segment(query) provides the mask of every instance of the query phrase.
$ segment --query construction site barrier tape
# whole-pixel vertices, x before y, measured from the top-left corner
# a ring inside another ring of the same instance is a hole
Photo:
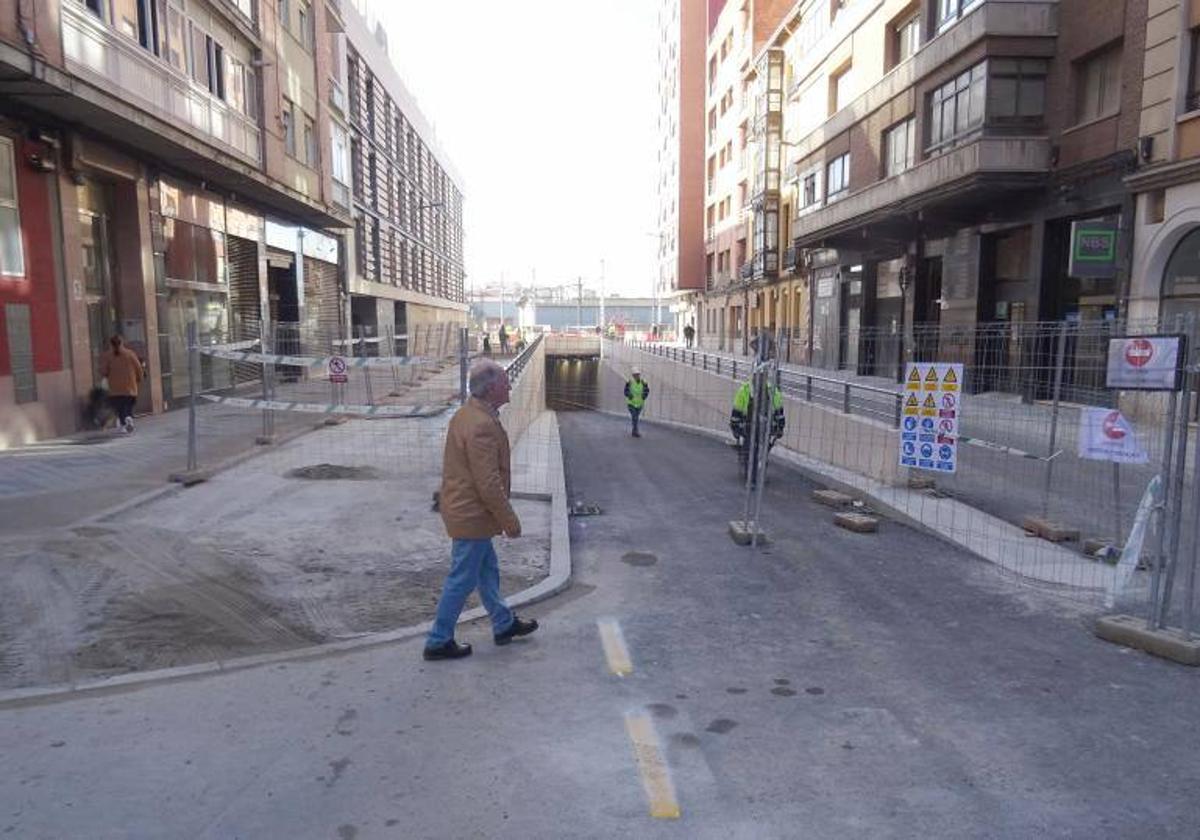
[[[199,395],[206,401],[239,408],[297,412],[327,415],[352,415],[366,417],[429,417],[445,412],[450,404],[409,406],[391,405],[357,405],[306,403],[244,398],[214,395]]]
[[[234,349],[230,349],[230,345],[198,348],[200,353],[211,357],[254,364],[271,364],[312,369],[328,367],[331,359],[336,358],[344,362],[346,368],[393,367],[429,364],[435,364],[438,360],[427,357],[396,357],[390,356],[370,357],[337,356],[315,357],[267,354]]]

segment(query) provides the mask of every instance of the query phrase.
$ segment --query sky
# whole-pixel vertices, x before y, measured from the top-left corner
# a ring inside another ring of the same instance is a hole
[[[540,287],[583,281],[597,287],[603,259],[606,292],[650,297],[657,265],[657,3],[652,0],[455,0],[374,0],[374,10],[387,30],[393,61],[464,181],[466,290],[499,281],[529,283],[534,274]]]

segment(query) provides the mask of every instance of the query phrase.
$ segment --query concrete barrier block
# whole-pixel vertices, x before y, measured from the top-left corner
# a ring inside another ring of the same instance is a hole
[[[878,529],[878,521],[876,517],[864,514],[849,512],[835,514],[834,520],[835,524],[847,530],[857,533],[875,533]]]
[[[1025,530],[1051,542],[1080,542],[1080,530],[1037,516],[1026,516],[1022,521],[1022,526]]]
[[[835,490],[822,489],[813,491],[812,496],[814,500],[821,504],[832,508],[839,509],[849,507],[854,501],[852,497],[848,495]]]
[[[1111,642],[1140,650],[1184,665],[1200,666],[1200,639],[1186,639],[1182,631],[1170,628],[1158,629],[1147,629],[1145,619],[1127,615],[1114,615],[1097,619],[1094,629],[1097,636]]]

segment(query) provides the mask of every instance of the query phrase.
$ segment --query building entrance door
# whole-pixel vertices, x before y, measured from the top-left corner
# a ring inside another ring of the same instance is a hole
[[[119,284],[115,283],[117,272],[111,211],[112,203],[112,187],[89,179],[79,187],[79,230],[81,245],[85,300],[88,320],[88,337],[94,381],[100,380],[99,365],[100,356],[107,349],[109,337],[120,332],[121,316]]]

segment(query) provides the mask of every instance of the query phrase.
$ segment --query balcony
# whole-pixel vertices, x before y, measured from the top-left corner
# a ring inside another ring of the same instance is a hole
[[[853,192],[833,203],[794,219],[793,232],[797,245],[809,245],[827,237],[967,196],[986,202],[1006,190],[1027,189],[1040,183],[1049,171],[1051,144],[1046,137],[993,137],[981,136],[948,152],[935,156],[900,174]],[[980,189],[989,184],[993,189]]]
[[[901,94],[921,79],[931,74],[982,39],[1003,37],[1026,38],[1037,37],[1052,38],[1057,35],[1057,0],[986,0],[949,29],[922,45],[914,56],[891,70],[869,89],[794,144],[789,156],[801,161]],[[813,51],[803,68],[797,67],[789,98],[793,100],[823,58],[821,51]]]
[[[754,274],[754,264],[751,262],[741,264],[739,275],[740,279],[744,281],[750,280]]]
[[[260,130],[256,122],[226,105],[132,41],[113,32],[80,4],[65,2],[62,6],[63,43],[67,69],[80,78],[169,124],[185,128],[206,142],[219,147],[256,167],[261,163]]]
[[[800,248],[794,246],[790,246],[785,249],[783,257],[783,268],[785,272],[794,271],[799,263]]]

